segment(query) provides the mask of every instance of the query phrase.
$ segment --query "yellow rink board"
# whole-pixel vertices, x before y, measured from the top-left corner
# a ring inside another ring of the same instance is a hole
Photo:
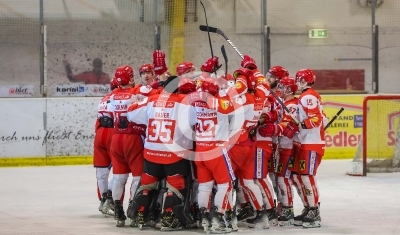
[[[336,120],[325,132],[326,147],[324,159],[350,159],[354,157],[356,153],[358,144],[361,139],[362,133],[362,106],[365,95],[321,95],[324,111],[330,121],[343,106],[344,110]]]
[[[93,157],[91,156],[59,156],[55,157],[54,156],[50,157],[46,157],[28,158],[21,157],[19,158],[1,158],[0,161],[0,167],[7,167],[28,166],[48,166],[71,165],[88,165],[93,164]]]

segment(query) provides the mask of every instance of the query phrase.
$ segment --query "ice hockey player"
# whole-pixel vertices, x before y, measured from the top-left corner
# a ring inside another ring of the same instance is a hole
[[[111,166],[110,147],[111,143],[111,139],[113,131],[113,113],[110,106],[110,98],[112,93],[110,92],[103,97],[100,102],[98,106],[98,110],[95,128],[94,151],[93,160],[93,164],[96,169],[97,187],[98,196],[100,201],[99,211],[105,214],[114,215],[113,211],[114,209],[111,193],[112,185],[112,180],[108,182]],[[110,82],[110,90],[112,91],[119,86],[115,78]],[[112,211],[106,210],[103,212],[104,207],[103,207],[107,200],[110,207]]]
[[[242,189],[238,195],[238,199],[242,205],[241,213],[238,214],[237,219],[242,220],[251,216],[247,213],[242,213],[247,206],[245,198],[246,194],[256,212],[255,217],[246,221],[249,227],[255,227],[257,223],[261,224],[263,228],[269,228],[268,218],[266,216],[261,193],[259,186],[255,184],[254,180],[255,176],[255,157],[253,153],[255,146],[256,140],[250,138],[250,132],[254,132],[254,128],[257,124],[262,112],[264,100],[257,98],[254,94],[254,90],[258,85],[258,78],[254,76],[251,70],[243,66],[248,66],[255,65],[254,60],[245,58],[250,58],[247,54],[241,64],[242,68],[236,70],[232,76],[237,80],[234,88],[228,88],[227,94],[230,98],[235,106],[241,106],[235,112],[230,123],[230,141],[232,146],[229,152],[235,173],[235,176],[239,178],[239,184]]]
[[[227,148],[229,147],[229,119],[228,115],[235,110],[229,99],[218,99],[219,85],[216,78],[210,77],[206,77],[201,83],[200,92],[204,96],[208,96],[207,100],[194,102],[192,106],[190,119],[192,124],[196,126],[196,154],[195,161],[197,168],[197,175],[199,184],[198,201],[201,213],[202,225],[205,231],[211,231],[211,233],[228,233],[232,230],[226,226],[225,213],[228,207],[232,205],[232,182],[235,178]],[[214,56],[205,62],[200,69],[204,72],[213,73],[218,66],[218,58]],[[210,217],[210,207],[209,202],[215,184],[217,185],[214,200],[214,206],[212,209],[212,221]]]
[[[284,67],[277,65],[279,66],[274,66],[269,69],[267,73],[267,78],[271,88],[271,93],[268,97],[268,100],[271,105],[271,114],[274,116],[282,116],[282,109],[280,104],[272,93],[273,91],[279,99],[280,95],[277,86],[280,80],[284,77],[288,77],[289,73]],[[277,149],[278,137],[273,135],[272,140],[272,148],[273,154],[271,159],[270,157],[270,161],[268,164],[268,170],[270,179],[277,197],[278,205],[278,211],[280,214],[281,202],[280,194],[278,192],[277,183],[275,173],[275,154],[277,154]]]
[[[297,147],[295,151],[296,152],[292,168],[294,174],[292,179],[300,186],[302,195],[305,203],[302,215],[294,217],[295,225],[301,225],[305,228],[313,228],[321,226],[321,220],[319,208],[319,193],[315,177],[319,165],[324,154],[325,145],[324,132],[324,114],[320,95],[312,88],[316,79],[314,72],[310,69],[301,69],[296,74],[296,81],[298,86],[301,91],[299,98],[298,108],[299,126],[292,122],[286,127],[294,133],[298,132],[297,137],[294,141],[294,145]]]
[[[191,151],[187,151],[193,148],[192,135],[192,130],[188,120],[189,105],[185,104],[183,101],[187,95],[178,94],[179,77],[171,76],[164,83],[164,91],[160,94],[145,98],[139,103],[135,103],[129,107],[128,120],[136,123],[148,126],[144,146],[144,167],[139,187],[133,199],[133,209],[139,211],[138,216],[139,225],[145,222],[148,205],[155,193],[157,185],[160,179],[166,178],[166,186],[169,190],[164,194],[163,211],[161,222],[161,231],[178,230],[187,225],[193,223],[193,219],[190,215],[189,210],[190,189],[191,185],[189,160],[186,159]],[[141,222],[141,217],[143,217],[143,222]]]
[[[279,226],[291,226],[294,224],[293,205],[293,195],[291,187],[291,171],[288,169],[290,160],[292,156],[293,139],[283,135],[279,139],[279,156],[275,171],[277,179],[278,191],[282,204],[281,213],[278,219]],[[278,122],[280,124],[275,124],[275,122],[267,122],[260,127],[258,131],[261,136],[267,137],[280,136],[283,130],[286,126],[288,122],[292,122],[292,117],[297,115],[296,111],[297,111],[298,100],[294,95],[298,89],[294,78],[290,77],[283,77],[278,84],[278,92],[283,101],[285,106],[290,110],[290,114],[285,112]]]
[[[128,108],[133,102],[137,102],[134,88],[134,70],[128,64],[117,68],[115,73],[115,77],[120,86],[119,88],[115,90],[110,98],[110,101],[114,116],[114,133],[111,142],[111,153],[113,168],[113,173],[115,179],[112,192],[115,206],[115,218],[117,221],[117,227],[124,226],[126,218],[123,208],[123,196],[127,180],[130,173],[132,174],[131,195],[132,198],[139,183],[142,172],[143,160],[143,137],[145,134],[146,126],[137,124],[128,120],[127,115]]]

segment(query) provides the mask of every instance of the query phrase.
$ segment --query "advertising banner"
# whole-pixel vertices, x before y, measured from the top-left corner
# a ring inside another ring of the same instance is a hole
[[[331,125],[325,132],[326,148],[324,158],[334,159],[343,158],[348,158],[350,159],[354,157],[356,153],[358,144],[361,140],[363,123],[362,106],[365,95],[322,95],[322,100],[325,114],[330,121],[343,106],[344,110],[341,114]]]
[[[32,97],[34,93],[34,85],[3,85],[1,86],[0,87],[0,97],[10,97],[8,98],[17,97]]]
[[[88,85],[82,84],[57,84],[53,86],[54,92],[54,96],[59,96],[64,97],[69,96],[73,97],[92,96],[103,96],[111,91],[109,85],[93,84]]]

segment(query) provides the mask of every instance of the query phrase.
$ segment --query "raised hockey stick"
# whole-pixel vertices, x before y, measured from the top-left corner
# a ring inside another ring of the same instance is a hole
[[[201,25],[199,27],[200,30],[203,31],[211,32],[219,34],[225,38],[225,39],[233,48],[239,55],[243,60],[244,58],[243,54],[237,49],[237,48],[229,39],[223,32],[223,31],[217,28],[213,27],[209,27],[207,23],[207,26]],[[271,90],[270,91],[270,92],[278,102],[284,109],[292,118],[294,122],[298,125],[299,123],[298,119],[294,116],[284,104],[282,100]]]
[[[210,35],[210,31],[208,31],[209,26],[208,28],[208,23],[206,11],[204,6],[201,0],[200,2],[202,6],[204,11],[206,24],[207,26],[205,26],[207,29],[204,31],[207,31],[208,35],[209,42],[211,53],[212,58],[214,55],[213,56],[213,51]]]
[[[222,45],[221,48],[221,52],[224,58],[225,64],[225,78],[226,78],[228,71],[228,60],[224,45]]]
[[[337,113],[328,123],[324,128],[324,130],[325,130],[330,127],[330,126],[340,115],[344,110],[343,106]]]
[[[207,23],[207,26],[201,25],[200,24],[199,28],[201,31],[205,31],[219,34],[225,38],[225,39],[233,48],[239,55],[243,60],[244,56],[243,55],[237,48],[229,39],[220,29],[213,27],[209,27]]]

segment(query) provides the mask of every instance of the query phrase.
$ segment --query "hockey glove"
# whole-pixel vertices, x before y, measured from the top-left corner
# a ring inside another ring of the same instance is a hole
[[[299,132],[299,127],[293,122],[289,122],[285,128],[283,130],[282,134],[287,137],[291,139],[292,138],[293,138],[296,133]]]
[[[278,112],[276,110],[272,110],[272,111],[265,113],[262,114],[262,115],[264,118],[264,123],[273,123],[277,121],[278,117]]]
[[[257,69],[256,63],[254,59],[247,55],[244,55],[244,57],[242,61],[241,62],[241,67],[246,68],[251,70],[256,69]]]
[[[160,75],[167,71],[167,67],[165,61],[165,54],[163,51],[159,50],[155,50],[153,53],[153,59],[154,71],[156,75]]]
[[[210,58],[205,62],[203,63],[201,67],[201,71],[204,72],[212,73],[218,70],[222,65],[219,64],[219,58],[216,56],[214,56]]]
[[[280,135],[280,134],[282,131],[282,127],[279,125],[273,124],[269,123],[271,124],[265,124],[261,126],[258,130],[260,135],[263,137],[271,137]]]

